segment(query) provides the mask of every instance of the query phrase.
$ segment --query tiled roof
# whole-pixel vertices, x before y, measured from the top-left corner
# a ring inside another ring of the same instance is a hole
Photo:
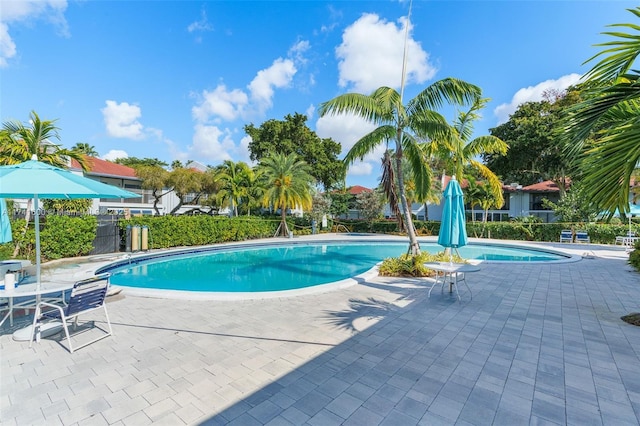
[[[549,180],[530,185],[523,187],[522,190],[526,192],[559,192],[559,188],[557,184],[552,181]]]
[[[357,195],[364,192],[372,192],[372,190],[368,188],[358,185],[354,185],[356,186],[351,186],[348,190],[348,192],[352,195]]]
[[[444,190],[448,184],[452,177],[448,175],[445,175],[443,179],[441,176],[442,189],[444,192]],[[461,188],[465,188],[468,187],[468,181],[467,179],[463,179],[461,182],[459,182]]]
[[[136,176],[134,168],[118,164],[97,158],[96,157],[86,156],[85,158],[89,166],[89,170],[85,172],[88,175],[115,177],[134,179],[140,179]],[[78,162],[72,159],[71,162],[71,168],[80,170],[81,168]]]

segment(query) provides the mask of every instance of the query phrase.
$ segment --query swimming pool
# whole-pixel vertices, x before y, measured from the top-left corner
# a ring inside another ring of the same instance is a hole
[[[100,269],[95,273],[112,272],[111,284],[131,289],[150,289],[170,291],[242,293],[280,292],[290,290],[308,288],[341,281],[357,276],[369,270],[385,258],[398,256],[407,251],[407,241],[362,241],[350,242],[334,241],[259,245],[246,243],[229,247],[213,247],[177,252],[170,252],[159,255],[146,255],[119,262]],[[487,261],[517,261],[540,262],[557,261],[568,257],[558,253],[514,246],[470,244],[458,250],[463,258]],[[433,253],[441,252],[444,248],[435,243],[421,242],[421,250]]]

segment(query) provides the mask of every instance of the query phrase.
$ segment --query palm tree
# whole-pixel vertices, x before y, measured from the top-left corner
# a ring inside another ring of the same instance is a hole
[[[298,206],[304,209],[310,209],[312,205],[312,186],[314,179],[310,173],[310,169],[307,163],[299,159],[295,153],[287,155],[276,153],[264,158],[259,163],[266,190],[263,196],[263,204],[266,208],[270,206],[281,211],[281,221],[278,230],[282,236],[289,236],[289,230],[286,221],[286,209]]]
[[[238,216],[238,206],[247,196],[249,192],[249,182],[251,178],[252,170],[246,163],[242,162],[235,163],[230,160],[225,160],[217,169],[215,173],[215,178],[220,186],[217,195],[222,206],[231,206],[232,216]]]
[[[456,105],[472,103],[480,97],[481,91],[479,87],[454,78],[447,78],[434,83],[423,90],[405,106],[402,102],[402,96],[394,89],[387,87],[380,87],[370,95],[352,93],[341,95],[319,106],[319,115],[350,113],[376,124],[377,128],[357,141],[343,160],[348,166],[372,151],[381,143],[393,140],[395,144],[395,169],[401,203],[410,244],[409,250],[415,255],[419,254],[420,250],[405,192],[404,177],[402,171],[402,163],[405,153],[411,165],[416,186],[416,198],[421,199],[426,197],[431,189],[431,170],[425,161],[419,146],[421,141],[448,139],[451,129],[442,115],[435,111],[446,103]]]
[[[30,114],[30,122],[28,126],[18,121],[8,121],[3,124],[0,148],[0,164],[7,165],[18,164],[32,159],[33,155],[37,156],[38,160],[62,168],[68,168],[68,158],[75,159],[85,171],[88,167],[82,153],[62,148],[56,144],[52,143],[52,139],[60,139],[59,133],[54,120],[41,120],[34,110]]]
[[[477,98],[468,111],[459,113],[453,124],[453,130],[450,134],[450,140],[434,141],[426,144],[426,150],[444,161],[445,167],[449,169],[452,176],[456,177],[459,182],[463,182],[465,168],[470,167],[488,183],[489,187],[484,189],[490,191],[493,199],[498,203],[497,208],[501,207],[504,203],[501,180],[486,165],[476,159],[483,154],[506,154],[509,146],[499,138],[491,135],[480,136],[470,140],[473,133],[473,122],[481,117],[479,112],[489,100],[488,98]]]
[[[0,132],[0,164],[5,165],[18,164],[30,160],[35,156],[41,161],[62,168],[67,168],[69,158],[74,159],[79,163],[83,170],[87,170],[88,166],[84,156],[77,152],[61,148],[56,144],[52,143],[51,139],[60,139],[57,127],[54,120],[41,120],[34,110],[30,114],[30,122],[28,126],[18,121],[9,121],[4,123]],[[33,199],[29,199],[25,215],[25,227],[23,233],[27,233]],[[13,253],[14,258],[19,252],[20,246],[18,242]]]
[[[640,160],[640,71],[632,68],[640,52],[640,27],[636,24],[627,23],[610,25],[627,31],[603,32],[604,35],[613,36],[613,40],[596,45],[605,48],[585,62],[599,60],[584,77],[583,92],[584,100],[569,110],[562,129],[568,147],[566,152],[579,155],[579,169],[582,173],[582,183],[591,202],[600,209],[609,211],[612,216],[616,208],[622,213],[629,213],[629,187],[630,179]],[[640,7],[627,10],[640,19]]]
[[[98,156],[98,152],[96,151],[94,146],[90,145],[87,143],[81,143],[79,142],[74,145],[71,149],[73,151],[79,152],[86,155],[95,157]]]

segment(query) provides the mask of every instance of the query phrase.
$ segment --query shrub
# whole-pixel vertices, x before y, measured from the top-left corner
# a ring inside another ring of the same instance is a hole
[[[634,267],[637,271],[640,271],[640,241],[636,241],[634,248],[629,254],[629,264]]]
[[[427,262],[450,261],[449,255],[445,251],[434,254],[423,252],[416,256],[409,254],[404,254],[396,258],[385,258],[379,268],[379,274],[382,276],[403,276],[418,277],[433,276],[434,272],[423,265]],[[453,262],[463,262],[463,259],[457,255],[453,255]]]
[[[267,219],[256,217],[234,217],[201,215],[197,216],[152,216],[136,217],[118,222],[122,232],[123,238],[126,238],[126,231],[128,226],[148,226],[148,241],[150,249],[203,245],[269,237],[273,236],[279,224],[279,219]]]
[[[66,216],[47,216],[44,228],[41,232],[41,254],[44,259],[58,259],[66,257],[73,257],[85,255],[91,252],[96,234],[97,224],[97,218],[93,216],[72,217]]]

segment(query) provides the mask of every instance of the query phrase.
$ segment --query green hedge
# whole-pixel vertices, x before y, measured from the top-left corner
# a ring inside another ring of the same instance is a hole
[[[257,217],[242,217],[230,218],[222,216],[214,216],[203,215],[199,216],[150,216],[138,217],[118,222],[125,239],[127,227],[136,225],[148,227],[149,248],[153,249],[186,246],[204,245],[259,238],[272,237],[280,223],[279,219],[265,219]]]
[[[469,237],[530,241],[559,242],[560,231],[564,229],[584,230],[588,232],[592,243],[613,244],[616,236],[625,235],[629,229],[628,224],[582,223],[532,223],[510,222],[467,222],[466,226]],[[335,220],[334,224],[344,226],[351,232],[398,234],[398,228],[395,220],[380,220],[376,221],[354,220]],[[439,234],[440,222],[434,221],[424,221],[414,220],[414,224],[418,234],[422,236],[434,236]],[[631,229],[640,235],[640,225],[633,223]]]
[[[41,257],[42,261],[87,255],[92,250],[97,228],[97,219],[93,216],[79,216],[75,217],[63,216],[46,216],[41,223],[40,239],[41,243]],[[19,219],[11,222],[13,242],[0,245],[0,258],[5,259],[10,258],[17,242],[21,246],[17,258],[35,260],[35,230],[33,221],[30,222],[27,232],[23,234],[25,219]]]

